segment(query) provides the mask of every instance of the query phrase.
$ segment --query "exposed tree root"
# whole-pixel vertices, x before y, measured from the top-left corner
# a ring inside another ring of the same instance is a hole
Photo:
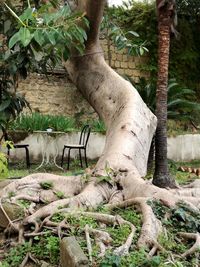
[[[85,233],[87,245],[88,253],[90,262],[92,262],[92,247],[89,231],[89,227],[87,224],[85,227]]]
[[[134,205],[138,206],[143,216],[143,224],[139,240],[138,241],[138,247],[152,247],[153,251],[152,249],[151,253],[152,255],[154,250],[154,255],[157,250],[158,249],[162,249],[160,245],[156,242],[158,236],[161,232],[162,231],[162,227],[160,222],[155,216],[153,212],[151,207],[147,204],[148,198],[134,198],[136,199],[132,199],[116,204],[108,204],[107,207],[111,209],[117,208],[124,208],[130,206],[134,206]]]
[[[180,256],[184,257],[187,257],[195,253],[195,252],[199,252],[200,248],[200,234],[198,233],[186,233],[180,232],[179,235],[184,238],[186,239],[190,239],[195,240],[195,242],[193,246]]]
[[[137,247],[148,247],[149,251],[147,257],[151,258],[160,251],[164,251],[164,248],[156,241],[163,230],[161,223],[156,217],[150,205],[151,201],[158,200],[163,204],[171,208],[175,208],[180,201],[185,203],[192,211],[199,212],[200,201],[198,182],[196,189],[194,181],[189,189],[185,188],[173,189],[164,189],[158,188],[147,181],[135,178],[133,184],[130,179],[130,174],[123,175],[115,176],[112,183],[100,182],[96,182],[96,177],[90,178],[93,180],[83,187],[81,192],[74,194],[67,198],[56,200],[40,208],[40,204],[44,204],[44,200],[40,197],[31,195],[26,195],[25,193],[29,187],[27,183],[27,177],[21,180],[22,187],[18,181],[16,188],[20,188],[19,195],[17,191],[13,191],[16,195],[10,199],[10,202],[19,205],[18,200],[25,199],[30,201],[30,205],[26,210],[27,217],[25,217],[21,224],[19,220],[15,221],[11,220],[1,204],[1,209],[8,221],[8,226],[6,230],[12,235],[13,232],[18,233],[18,244],[37,236],[41,236],[45,235],[44,229],[48,229],[55,234],[62,238],[70,228],[70,224],[68,223],[67,216],[80,217],[78,216],[91,217],[105,227],[98,229],[93,229],[90,225],[86,225],[84,229],[86,237],[89,257],[92,263],[92,244],[90,236],[94,237],[95,242],[99,247],[99,257],[104,257],[108,248],[112,248],[112,238],[106,231],[106,225],[116,225],[127,224],[130,228],[130,232],[125,241],[121,246],[113,250],[113,253],[122,256],[128,254],[132,244],[136,228],[131,222],[124,220],[121,216],[85,211],[88,209],[94,209],[99,205],[104,203],[106,208],[113,210],[117,208],[136,207],[138,211],[142,213],[142,226],[139,238],[137,242]],[[180,256],[187,257],[199,250],[200,242],[200,234],[194,234],[180,233],[180,236],[186,239],[194,239],[195,243],[190,249]],[[34,186],[35,192],[42,192],[40,184],[43,176],[40,173],[38,180],[30,183]],[[52,220],[53,215],[59,213],[65,216],[59,223]],[[9,190],[5,188],[2,198],[4,200],[9,201]],[[31,233],[28,225],[35,225],[35,228]],[[57,183],[56,190],[61,191],[63,184],[59,187]],[[32,256],[27,254],[23,264]],[[14,190],[14,185],[8,185],[10,189]],[[119,190],[117,184],[122,188]],[[45,180],[49,177],[45,175]],[[52,191],[56,188],[53,186]],[[69,191],[66,188],[65,192]],[[68,179],[71,181],[72,177]]]

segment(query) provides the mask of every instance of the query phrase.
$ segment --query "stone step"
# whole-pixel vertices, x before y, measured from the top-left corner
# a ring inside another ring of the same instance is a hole
[[[88,259],[79,245],[75,237],[73,236],[69,237],[67,237],[63,238],[60,244],[61,266],[62,267],[89,267],[89,261]]]

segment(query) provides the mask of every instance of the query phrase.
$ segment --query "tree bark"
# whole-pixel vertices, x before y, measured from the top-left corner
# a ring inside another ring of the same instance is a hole
[[[107,131],[106,138],[106,143],[104,151],[97,164],[95,169],[95,173],[101,174],[105,173],[105,168],[107,165],[114,170],[133,171],[137,177],[145,176],[146,172],[149,149],[156,125],[156,118],[147,107],[142,100],[135,88],[127,81],[126,81],[108,66],[104,59],[102,50],[100,47],[97,28],[98,28],[102,18],[103,8],[105,1],[94,1],[88,0],[86,4],[86,13],[90,23],[90,29],[88,32],[88,38],[86,45],[85,53],[83,56],[75,55],[69,61],[64,64],[72,80],[83,95],[93,107],[106,124]]]
[[[160,0],[156,1],[158,13],[158,36],[159,41],[158,48],[158,77],[157,81],[156,104],[156,115],[158,120],[155,139],[155,171],[153,180],[153,184],[154,184],[160,187],[169,187],[174,186],[174,182],[170,176],[168,168],[167,153],[167,98],[168,76],[169,59],[170,43],[170,38],[171,12],[169,3],[162,4]]]

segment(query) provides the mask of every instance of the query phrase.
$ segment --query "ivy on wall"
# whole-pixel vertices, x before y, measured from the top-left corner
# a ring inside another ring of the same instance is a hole
[[[195,6],[195,11],[192,5],[187,9],[183,4],[183,0],[177,0],[178,22],[177,31],[180,33],[177,39],[173,35],[171,41],[169,74],[170,78],[175,78],[180,85],[187,86],[196,90],[198,99],[200,99],[200,92],[197,91],[200,87],[200,70],[199,66],[200,58],[200,16],[198,11],[200,9],[200,5],[198,10],[196,5]],[[155,80],[157,76],[157,39],[158,35],[157,28],[157,19],[155,2],[148,3],[147,1],[141,2],[137,2],[133,0],[130,0],[126,7],[113,8],[111,13],[114,19],[120,26],[129,30],[133,30],[139,33],[141,40],[147,40],[146,46],[149,51],[149,63],[140,67],[144,70],[149,71],[151,75],[151,79]],[[188,0],[188,5],[190,5],[190,1]]]

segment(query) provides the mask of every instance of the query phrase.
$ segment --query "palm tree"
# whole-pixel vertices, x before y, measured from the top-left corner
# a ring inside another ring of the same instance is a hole
[[[169,59],[170,43],[170,39],[171,29],[174,29],[175,7],[175,0],[156,0],[156,3],[158,15],[158,38],[159,42],[158,47],[158,76],[157,81],[156,104],[156,115],[158,120],[156,133],[155,140],[155,170],[153,180],[153,184],[154,184],[160,187],[172,187],[176,184],[173,179],[169,174],[167,158],[167,96],[168,74]]]

